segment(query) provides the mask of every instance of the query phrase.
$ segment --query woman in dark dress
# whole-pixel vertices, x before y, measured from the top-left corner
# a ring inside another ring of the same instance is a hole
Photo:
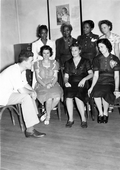
[[[97,53],[96,42],[98,40],[99,36],[97,34],[93,34],[92,31],[94,28],[94,22],[91,20],[87,20],[83,22],[83,34],[77,38],[78,42],[81,47],[81,56],[90,60],[91,66],[92,64],[93,58],[95,57]]]
[[[81,57],[89,59],[89,60],[91,64],[92,67],[92,63],[94,58],[97,54],[97,52],[98,52],[96,43],[99,37],[97,34],[93,34],[93,32],[92,32],[94,28],[94,22],[91,20],[85,20],[82,24],[83,30],[83,34],[79,36],[78,37],[77,39],[82,51],[81,52]],[[96,119],[95,118],[94,102],[92,98],[91,97],[89,101],[90,105],[91,113],[92,120]],[[92,81],[92,79],[89,80],[89,84],[91,87]]]
[[[87,128],[87,123],[85,115],[85,104],[87,97],[87,79],[88,81],[91,77],[92,79],[93,73],[90,64],[89,60],[82,58],[80,55],[81,50],[77,42],[74,45],[73,43],[70,49],[73,57],[68,61],[65,64],[65,79],[64,77],[65,83],[65,92],[66,104],[69,117],[69,119],[67,122],[66,127],[70,127],[74,124],[73,115],[73,98],[74,98],[79,112],[82,120],[81,127],[86,128]]]
[[[93,78],[92,85],[88,92],[89,96],[91,92],[91,95],[94,99],[97,106],[99,112],[98,119],[98,123],[107,123],[108,121],[108,110],[109,104],[114,104],[115,97],[114,92],[119,90],[119,78],[120,62],[118,58],[110,53],[112,50],[112,46],[109,40],[107,39],[100,39],[97,41],[97,45],[101,53],[94,59],[93,64],[94,75]]]
[[[71,36],[71,33],[73,29],[71,25],[69,24],[64,24],[66,23],[62,24],[60,29],[62,34],[62,37],[56,40],[56,59],[59,63],[61,71],[60,73],[59,71],[58,80],[59,82],[62,87],[63,87],[63,77],[64,63],[70,59],[71,57],[72,59],[72,56],[70,52],[70,49],[69,49],[72,43],[75,43],[77,40]]]

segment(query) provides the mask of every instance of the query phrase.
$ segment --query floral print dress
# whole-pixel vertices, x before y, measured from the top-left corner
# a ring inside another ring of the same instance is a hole
[[[42,102],[42,104],[50,98],[53,98],[60,97],[61,99],[63,91],[58,82],[56,82],[54,86],[48,89],[46,86],[44,86],[38,82],[37,82],[35,86],[35,90],[37,94],[37,97],[41,104]],[[39,73],[38,74],[40,75],[38,75],[41,80],[46,84],[47,84],[51,83],[54,78],[54,73],[59,70],[59,66],[58,62],[55,61],[57,60],[51,60],[50,63],[50,67],[44,67],[44,65],[43,65],[41,60],[37,60],[39,61],[35,62],[34,67],[35,71],[37,69],[39,69]]]

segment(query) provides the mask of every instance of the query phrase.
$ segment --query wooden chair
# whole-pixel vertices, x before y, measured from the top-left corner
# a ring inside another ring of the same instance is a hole
[[[44,105],[41,104],[38,100],[37,98],[36,102],[38,110],[38,111],[42,116],[42,113],[45,109]],[[58,118],[61,122],[61,103],[59,102],[57,106],[55,111],[57,111]]]
[[[110,113],[113,112],[115,107],[116,108],[117,108],[119,112],[120,115],[120,97],[116,99],[114,103],[114,104],[109,106],[109,113]],[[113,109],[110,109],[111,108]],[[111,111],[111,112],[110,112],[110,111]]]
[[[13,125],[15,125],[14,113],[16,113],[18,116],[19,121],[20,125],[22,131],[24,131],[24,126],[22,117],[21,104],[18,104],[14,105],[10,105],[4,106],[0,105],[0,110],[1,108],[0,113],[0,120],[1,122],[2,114],[3,114],[5,110],[9,110],[11,117]]]

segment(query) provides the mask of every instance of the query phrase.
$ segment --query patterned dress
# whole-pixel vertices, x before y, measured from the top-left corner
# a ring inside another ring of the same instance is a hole
[[[37,94],[37,97],[41,104],[42,102],[42,104],[50,98],[62,97],[63,92],[62,89],[58,83],[57,81],[54,86],[48,89],[45,85],[45,87],[39,83],[37,82],[35,86],[35,90]],[[34,66],[35,70],[39,69],[39,75],[38,75],[39,77],[42,81],[43,82],[47,85],[47,84],[51,83],[54,78],[54,73],[59,70],[59,66],[58,62],[55,61],[57,60],[51,60],[50,63],[50,67],[44,67],[41,60],[40,60],[36,62],[35,62]]]
[[[115,99],[115,95],[113,93],[115,89],[115,85],[114,74],[115,71],[119,71],[120,69],[120,63],[119,59],[115,56],[111,54],[107,57],[105,57],[101,54],[99,55],[94,59],[93,64],[93,70],[95,71],[99,71],[99,77],[97,82],[93,89],[92,94],[91,92],[91,96],[96,98],[101,97],[110,104],[113,104]]]

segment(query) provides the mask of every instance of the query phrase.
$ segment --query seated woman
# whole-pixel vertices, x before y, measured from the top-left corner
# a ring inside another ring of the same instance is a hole
[[[101,53],[97,56],[96,57],[93,62],[93,66],[94,74],[92,83],[91,87],[88,91],[88,94],[92,96],[94,99],[97,106],[99,112],[98,119],[97,118],[98,123],[107,123],[108,121],[108,110],[109,104],[114,104],[115,97],[114,92],[118,91],[119,89],[119,78],[120,62],[118,58],[114,55],[111,54],[112,48],[112,46],[109,40],[107,39],[100,39],[97,41],[97,45]]]
[[[83,128],[87,128],[87,123],[85,115],[85,107],[84,105],[86,101],[87,97],[87,80],[91,79],[93,75],[89,60],[84,58],[81,58],[80,54],[81,52],[81,50],[78,44],[79,43],[75,43],[71,45],[70,49],[73,57],[68,61],[65,64],[65,79],[64,77],[65,85],[65,92],[66,104],[69,117],[69,119],[67,122],[66,127],[72,127],[73,123],[74,125],[73,114],[73,98],[74,98],[79,112],[81,116],[82,121],[81,126]]]
[[[50,46],[44,45],[46,46],[42,46],[40,50],[40,55],[43,56],[43,60],[39,60],[35,62],[34,66],[36,78],[37,82],[35,86],[35,90],[37,93],[37,97],[41,104],[46,103],[46,112],[41,118],[42,121],[44,121],[44,124],[48,125],[49,123],[51,110],[59,103],[60,99],[62,96],[62,89],[58,83],[57,82],[59,66],[58,62],[55,60],[50,60],[50,56],[52,56],[52,49]]]

